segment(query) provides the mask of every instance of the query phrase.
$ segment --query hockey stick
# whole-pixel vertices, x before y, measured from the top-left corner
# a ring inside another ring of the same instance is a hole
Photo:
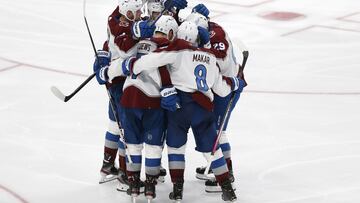
[[[91,75],[81,84],[70,94],[69,95],[65,95],[55,86],[51,86],[51,91],[56,97],[65,102],[67,102],[69,100],[76,94],[90,81],[94,78],[96,74],[94,73]]]
[[[219,141],[222,135],[222,133],[224,126],[229,114],[231,108],[233,104],[235,98],[235,94],[233,93],[227,106],[224,117],[223,118],[220,127],[218,131],[217,137],[213,146],[213,148],[210,156],[208,162],[208,164],[204,173],[206,175],[207,175],[210,169],[212,161],[213,161],[215,152],[217,151],[217,146],[219,145]],[[237,77],[239,77],[241,72],[243,71],[247,61],[249,53],[248,51],[244,51],[242,52],[243,56],[243,61],[241,67],[239,67],[239,69]]]
[[[115,103],[113,98],[110,93],[108,89],[106,87],[107,94],[109,98],[111,108],[112,112],[114,115],[115,120],[119,128],[120,132],[120,138],[123,143],[125,147],[127,159],[128,159],[129,163],[132,163],[132,160],[128,152],[127,145],[126,145],[124,136],[121,124],[118,119],[118,114],[115,108]],[[91,42],[96,59],[99,60],[98,56],[93,39],[88,24],[86,16],[86,0],[84,0],[83,3],[83,13],[84,19],[86,26]],[[95,75],[95,74],[96,73],[92,74]]]

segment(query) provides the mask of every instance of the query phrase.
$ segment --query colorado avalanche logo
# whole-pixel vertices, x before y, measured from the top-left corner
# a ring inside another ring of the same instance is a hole
[[[210,38],[214,37],[216,33],[214,31],[210,31]]]
[[[120,21],[119,24],[120,26],[124,27],[128,27],[129,26],[129,22],[124,21]]]

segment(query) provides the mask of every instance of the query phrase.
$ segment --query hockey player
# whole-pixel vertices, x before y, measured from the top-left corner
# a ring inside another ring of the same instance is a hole
[[[178,201],[182,199],[185,163],[185,150],[188,128],[192,128],[197,146],[196,150],[209,155],[212,150],[216,136],[216,127],[214,115],[212,112],[213,91],[222,96],[226,96],[232,91],[241,91],[244,84],[242,80],[235,77],[224,80],[216,67],[216,58],[209,50],[201,48],[197,48],[198,28],[194,23],[185,21],[179,28],[177,35],[178,39],[176,40],[166,48],[158,49],[148,55],[144,56],[137,60],[133,59],[127,59],[123,64],[124,72],[136,75],[144,71],[164,65],[169,65],[169,70],[172,82],[174,87],[165,88],[161,91],[162,97],[162,106],[168,109],[167,114],[168,121],[166,142],[168,147],[168,156],[170,173],[173,184],[173,192],[170,193],[169,198]],[[233,190],[229,177],[227,166],[221,150],[217,147],[211,167],[217,180],[220,184],[223,192],[222,197],[223,201],[232,201],[236,200],[236,196]],[[176,105],[176,97],[180,98],[181,109]]]
[[[119,171],[115,168],[114,164],[117,153],[119,150],[119,169],[123,174],[125,171],[125,147],[119,139],[120,135],[120,130],[116,121],[115,116],[109,103],[108,113],[110,122],[105,138],[104,155],[103,164],[101,170],[101,178],[99,183],[102,183],[116,179]],[[119,2],[121,5],[117,7],[109,17],[108,20],[108,40],[104,43],[103,49],[112,53],[112,58],[109,60],[113,60],[119,57],[116,47],[115,38],[124,33],[131,33],[130,28],[131,19],[134,20],[139,20],[138,11],[142,5],[141,1],[131,1],[126,3],[124,2]],[[124,78],[117,78],[117,79],[106,85],[112,97],[115,101],[115,110],[119,117],[116,119],[120,120],[122,112],[121,111],[121,107],[118,105],[120,97],[122,93],[122,89]],[[97,61],[94,65],[94,71],[101,68],[102,65],[111,62],[106,58],[104,58],[99,54],[104,61]]]
[[[123,121],[123,116],[119,102],[122,91],[122,86],[124,82],[124,77],[121,77],[117,70],[123,59],[136,53],[136,47],[135,45],[139,39],[150,37],[153,33],[155,26],[150,23],[146,20],[139,21],[141,13],[140,9],[142,1],[138,0],[119,0],[119,5],[109,17],[108,22],[108,39],[104,46],[104,50],[111,52],[111,65],[107,59],[110,57],[109,53],[103,52],[99,52],[100,61],[94,64],[94,71],[97,72],[97,79],[101,85],[109,81],[108,86],[111,84],[110,92],[115,100],[120,116],[119,120]],[[114,162],[116,154],[116,142],[120,139],[118,135],[120,131],[117,126],[114,117],[111,112],[109,107],[110,126],[106,135],[104,159],[103,166],[101,170],[102,178],[100,182],[105,182],[114,179],[117,174],[116,168],[114,166]],[[123,173],[125,170],[125,148],[121,141],[119,143],[119,153],[120,171],[122,175],[119,176],[119,184],[117,188],[120,191],[126,191],[128,187],[126,181],[127,179]],[[187,4],[186,0],[171,0],[167,5],[169,11],[171,7],[183,8]],[[167,173],[162,170],[162,174],[164,175]]]
[[[145,145],[145,172],[146,176],[145,185],[145,195],[148,199],[152,199],[156,197],[156,193],[155,188],[160,170],[160,166],[163,147],[165,128],[165,118],[164,111],[160,105],[161,98],[160,93],[160,87],[168,85],[170,80],[169,74],[165,68],[160,68],[159,70],[145,71],[140,75],[127,77],[124,87],[124,93],[120,103],[124,108],[126,119],[124,123],[125,139],[132,159],[132,163],[127,162],[127,171],[130,188],[129,187],[128,194],[134,197],[138,196],[140,192],[140,176],[143,145]],[[150,40],[143,40],[138,42],[138,56],[146,54],[158,48],[169,45],[169,41],[174,39],[177,28],[177,23],[173,17],[163,15],[156,23],[156,28],[154,33],[154,37]]]
[[[193,12],[187,18],[188,21],[196,22],[198,26],[210,31],[210,48],[215,55],[222,75],[235,78],[240,70],[240,77],[245,81],[242,67],[240,65],[239,59],[243,57],[234,53],[236,53],[235,48],[225,30],[219,25],[213,22],[208,22],[209,11],[204,4],[199,4],[193,8]],[[231,113],[240,97],[241,92],[237,92],[228,116],[225,122],[221,138],[219,142],[228,166],[232,182],[234,182],[233,169],[231,157],[231,148],[226,131]],[[215,93],[214,98],[214,110],[217,122],[217,131],[218,131],[226,111],[226,108],[230,100],[231,96],[222,97]],[[196,176],[197,178],[206,180],[206,192],[217,192],[221,191],[216,181],[214,181],[211,177],[204,174],[206,167],[200,167],[196,169]]]
[[[119,5],[108,18],[108,39],[105,43],[103,49],[110,52],[98,52],[99,59],[94,62],[94,71],[97,72],[97,79],[100,84],[106,84],[112,97],[114,100],[115,110],[118,117],[117,120],[122,122],[123,118],[123,112],[120,103],[120,98],[122,94],[122,90],[125,79],[125,77],[115,77],[105,79],[103,72],[99,70],[111,63],[109,62],[115,63],[121,59],[130,56],[134,53],[134,47],[137,41],[133,36],[132,31],[134,21],[140,20],[142,1],[140,0],[120,0]],[[118,178],[118,170],[115,168],[114,163],[117,152],[119,152],[119,178],[120,182],[117,189],[121,191],[126,191],[128,187],[125,180],[127,179],[125,173],[126,169],[125,158],[125,147],[120,139],[120,130],[116,121],[115,116],[109,103],[109,108],[108,112],[110,121],[108,130],[105,137],[104,156],[103,165],[101,169],[101,179],[99,183],[103,183]],[[152,34],[152,28],[146,26],[146,22],[141,31],[143,36],[147,34],[147,29]],[[125,36],[131,36],[127,42],[124,44],[122,38]]]

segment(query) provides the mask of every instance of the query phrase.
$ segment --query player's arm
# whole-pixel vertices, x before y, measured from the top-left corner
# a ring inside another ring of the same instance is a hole
[[[214,85],[212,89],[215,93],[221,97],[224,97],[228,95],[232,92],[234,91],[241,92],[243,88],[245,85],[245,81],[239,78],[235,77],[230,77],[222,76],[218,71],[215,75],[215,81]]]
[[[225,36],[225,32],[224,34],[223,30],[219,30],[221,28],[215,28],[218,30],[216,34],[216,35],[212,37],[210,43],[211,41],[211,49],[214,54],[215,54],[216,58],[221,59],[225,58],[227,56],[227,52],[229,47],[229,43],[226,39]]]
[[[176,52],[154,52],[139,58],[141,59],[136,60],[133,66],[132,72],[137,75],[138,74],[145,70],[149,70],[150,71],[155,70],[159,67],[169,64],[173,64],[176,60],[177,54]]]

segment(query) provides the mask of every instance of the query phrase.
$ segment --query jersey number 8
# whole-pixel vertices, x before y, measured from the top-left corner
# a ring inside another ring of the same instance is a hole
[[[209,88],[206,82],[206,77],[207,71],[205,66],[201,64],[195,67],[194,74],[196,77],[197,89],[202,92],[205,92],[209,90]]]

